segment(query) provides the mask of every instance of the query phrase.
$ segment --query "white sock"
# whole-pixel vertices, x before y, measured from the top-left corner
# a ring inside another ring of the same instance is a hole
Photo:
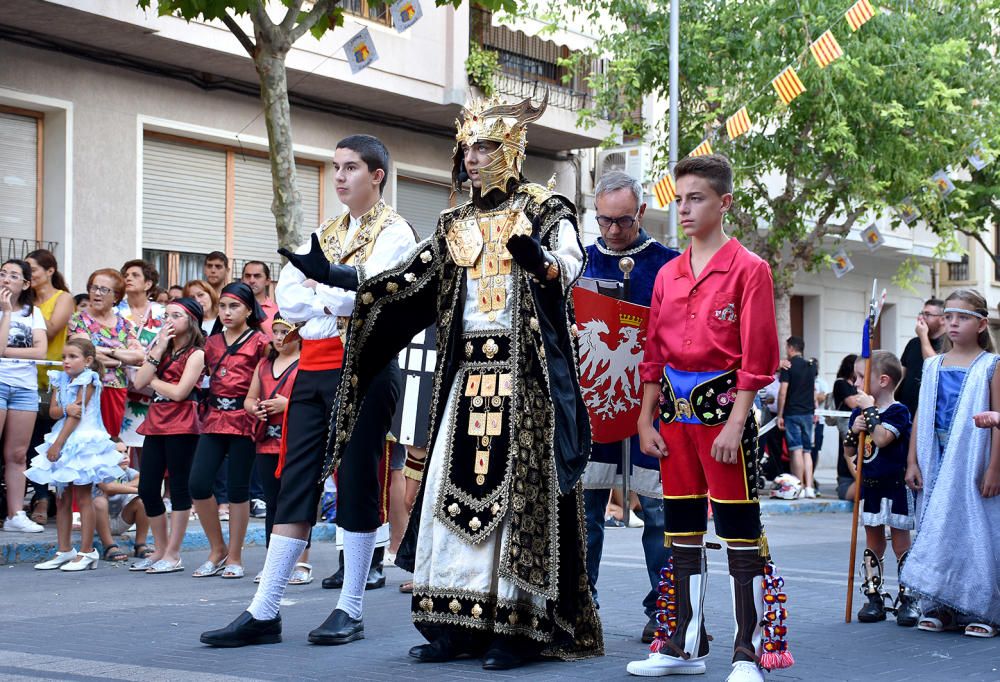
[[[272,534],[266,557],[261,579],[253,599],[247,610],[256,620],[270,620],[277,617],[281,600],[296,563],[308,542],[303,540]]]
[[[362,615],[363,599],[367,577],[370,569],[376,542],[376,532],[353,532],[344,530],[344,557],[345,567],[343,588],[336,608],[344,611],[353,619],[360,619]]]

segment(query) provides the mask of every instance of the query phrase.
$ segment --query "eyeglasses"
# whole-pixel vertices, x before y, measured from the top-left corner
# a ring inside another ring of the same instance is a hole
[[[629,230],[636,224],[638,215],[638,210],[635,215],[631,216],[628,215],[616,217],[597,215],[596,219],[599,225],[604,228],[609,228],[616,223],[622,230]]]
[[[27,281],[20,272],[6,271],[0,271],[0,279],[7,281]]]
[[[112,289],[103,286],[93,285],[88,286],[88,292],[93,294],[97,294],[101,296],[106,296],[112,293]]]

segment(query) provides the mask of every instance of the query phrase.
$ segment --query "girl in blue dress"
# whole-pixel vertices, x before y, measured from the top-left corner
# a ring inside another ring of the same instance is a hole
[[[78,571],[96,568],[99,554],[93,545],[96,519],[92,499],[93,484],[112,482],[122,473],[118,466],[121,456],[103,425],[100,406],[101,377],[105,371],[90,340],[80,338],[67,339],[63,352],[64,371],[49,372],[50,385],[54,393],[49,415],[58,421],[36,449],[37,454],[26,473],[27,478],[37,483],[54,486],[57,494],[57,523],[58,551],[54,557],[34,566],[40,570]],[[81,515],[81,540],[79,553],[71,545],[72,507],[74,495]]]

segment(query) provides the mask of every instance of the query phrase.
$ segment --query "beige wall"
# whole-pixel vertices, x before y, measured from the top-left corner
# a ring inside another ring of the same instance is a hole
[[[40,96],[69,101],[73,116],[47,115],[46,137],[69,133],[72,139],[70,235],[66,235],[55,211],[45,212],[45,238],[60,241],[60,251],[70,243],[70,253],[60,253],[60,261],[68,262],[73,290],[81,291],[88,274],[98,267],[113,266],[139,254],[140,132],[142,128],[230,143],[237,132],[247,146],[261,145],[267,136],[256,99],[224,92],[207,92],[180,81],[114,67],[0,41],[0,90],[8,93],[3,103],[12,103],[23,93],[25,108],[33,108],[28,99]],[[302,156],[326,160],[340,137],[360,132],[376,135],[387,144],[400,171],[412,175],[447,180],[450,175],[453,140],[309,111],[293,111],[293,127],[296,146]],[[543,183],[558,169],[558,189],[572,197],[576,187],[572,164],[530,157],[524,169],[530,179]],[[333,189],[331,172],[326,174],[325,211],[330,216],[340,211]],[[49,162],[46,167],[46,205],[51,181],[64,171]],[[387,198],[392,201],[394,183],[388,184]],[[223,231],[223,225],[205,227]]]

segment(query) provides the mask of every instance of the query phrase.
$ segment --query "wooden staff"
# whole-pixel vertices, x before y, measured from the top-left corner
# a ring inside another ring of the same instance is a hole
[[[862,431],[858,446],[856,461],[855,477],[854,503],[852,517],[850,553],[845,618],[845,623],[851,623],[853,606],[854,575],[857,549],[857,535],[861,502],[861,492],[862,467],[865,453],[871,439],[871,434]],[[866,394],[870,393],[872,361],[871,355],[874,338],[874,332],[878,319],[878,315],[880,308],[876,298],[877,280],[874,281],[867,322],[863,336],[862,355],[865,359],[865,369],[863,381],[863,390]]]

